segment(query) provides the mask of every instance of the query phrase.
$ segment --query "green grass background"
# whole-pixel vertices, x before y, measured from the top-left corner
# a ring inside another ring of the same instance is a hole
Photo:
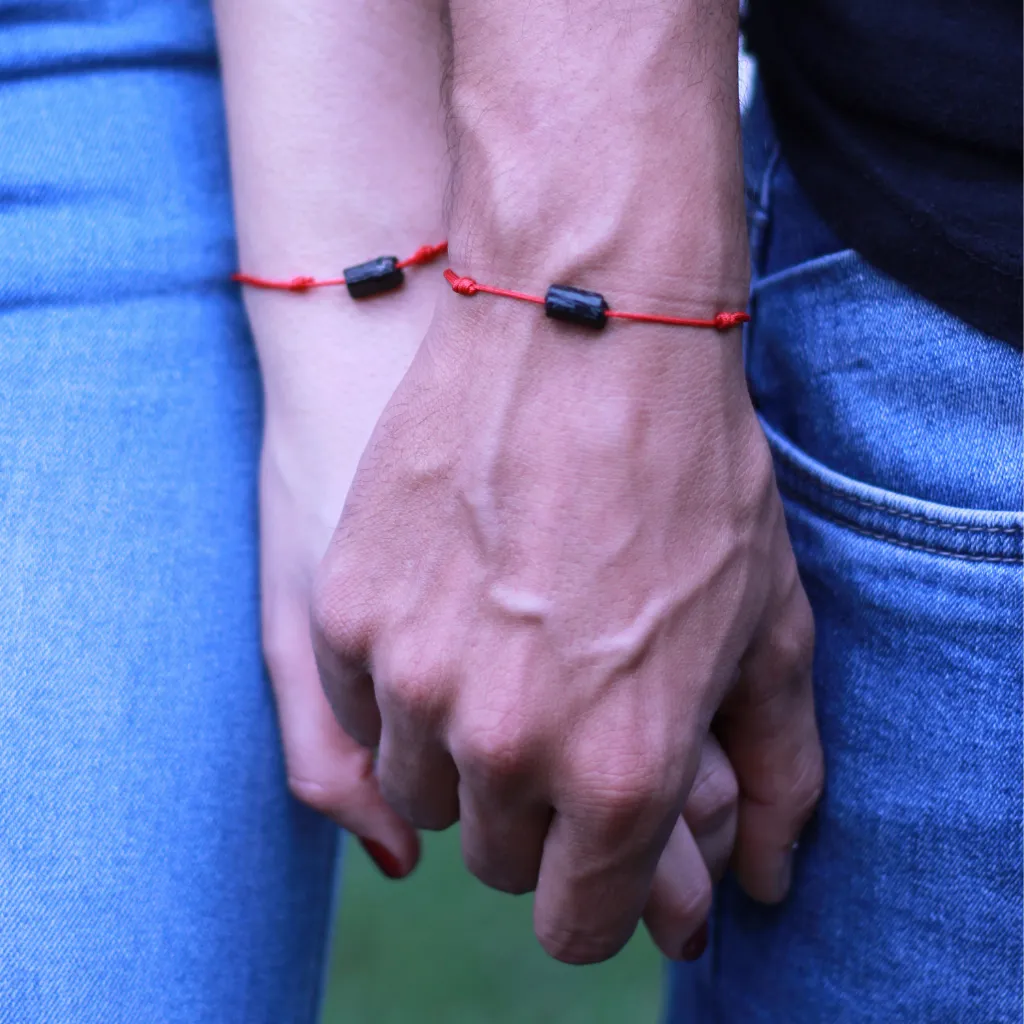
[[[425,836],[423,861],[410,879],[396,884],[380,877],[356,842],[347,843],[343,884],[322,1024],[656,1024],[661,982],[659,957],[642,926],[624,951],[610,962],[588,967],[567,967],[548,958],[538,945],[532,931],[532,897],[510,897],[489,890],[469,875],[461,862],[457,829]]]

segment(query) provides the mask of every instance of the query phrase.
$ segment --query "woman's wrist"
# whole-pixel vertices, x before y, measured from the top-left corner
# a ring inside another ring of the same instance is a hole
[[[361,302],[354,302],[343,289],[302,294],[260,292],[246,295],[246,306],[258,353],[263,381],[267,416],[283,420],[326,416],[351,420],[372,416],[370,426],[408,367],[428,327],[443,283],[440,272],[412,275],[401,290]]]

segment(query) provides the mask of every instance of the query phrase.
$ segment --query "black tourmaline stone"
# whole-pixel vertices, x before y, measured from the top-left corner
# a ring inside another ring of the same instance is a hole
[[[601,329],[606,325],[608,305],[601,294],[568,286],[550,285],[545,297],[545,312],[548,317],[597,329]]]
[[[400,287],[404,279],[403,271],[397,266],[397,257],[385,256],[345,269],[343,274],[348,291],[352,298],[359,299],[368,297]]]

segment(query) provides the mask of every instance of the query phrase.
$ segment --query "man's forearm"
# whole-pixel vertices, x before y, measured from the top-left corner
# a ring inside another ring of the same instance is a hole
[[[737,82],[737,5],[719,0],[677,0],[665,4],[513,0],[452,0],[453,58],[450,92],[450,140],[455,158],[450,241],[453,264],[469,273],[495,272],[537,288],[558,277],[668,303],[687,302],[696,315],[746,298],[747,265],[739,137]]]

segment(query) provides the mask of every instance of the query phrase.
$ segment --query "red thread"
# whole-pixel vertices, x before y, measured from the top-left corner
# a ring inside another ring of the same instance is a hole
[[[444,271],[444,276],[455,292],[460,295],[471,296],[480,292],[543,305],[545,300],[541,297],[482,284],[471,278],[458,276],[450,267]]]
[[[398,269],[404,269],[409,266],[425,264],[446,253],[448,248],[447,240],[436,244],[430,244],[424,245],[417,249],[411,256],[397,264]]]
[[[751,317],[745,312],[720,312],[710,319],[684,318],[623,311],[607,310],[606,317],[637,322],[727,330],[749,321]],[[458,295],[471,296],[480,292],[544,305],[546,300],[542,297],[482,284],[471,278],[457,275],[450,267],[444,271],[444,278]]]
[[[296,292],[303,292],[317,288],[341,286],[347,284],[344,277],[325,279],[318,279],[308,276],[301,276],[286,280],[268,279],[238,272],[232,275],[231,279],[235,282],[263,289]],[[416,265],[422,265],[428,263],[447,252],[448,244],[446,240],[436,244],[428,244],[420,247],[409,257],[395,264],[398,269],[404,269]]]

